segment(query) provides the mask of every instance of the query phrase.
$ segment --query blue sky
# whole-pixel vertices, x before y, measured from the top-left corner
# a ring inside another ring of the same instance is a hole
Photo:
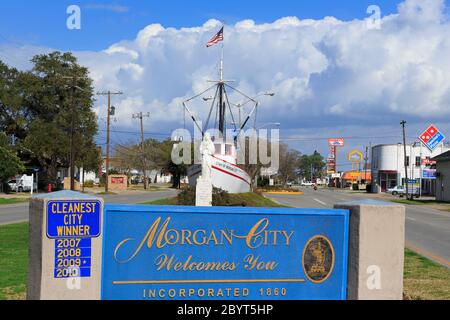
[[[302,19],[306,18],[319,19],[328,16],[333,16],[341,20],[363,19],[368,16],[366,12],[368,6],[375,3],[381,8],[383,16],[396,11],[398,0],[316,0],[312,1],[300,0],[229,0],[223,1],[195,0],[87,0],[83,1],[65,0],[14,0],[16,1],[1,1],[0,24],[0,43],[9,42],[18,45],[29,44],[67,50],[101,50],[120,40],[134,38],[139,30],[152,23],[159,23],[166,27],[189,27],[202,25],[207,20],[213,18],[222,20],[229,24],[246,19],[253,19],[257,24],[271,22],[286,16],[296,16]],[[66,28],[66,8],[73,4],[79,5],[82,10],[82,30],[71,31]]]

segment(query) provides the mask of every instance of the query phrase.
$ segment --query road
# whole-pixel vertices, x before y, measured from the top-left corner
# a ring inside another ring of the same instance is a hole
[[[168,189],[169,190],[150,192],[141,192],[129,193],[122,195],[105,195],[101,196],[105,201],[105,203],[116,204],[133,204],[145,202],[159,199],[163,198],[172,197],[176,196],[177,192],[176,190]],[[28,213],[29,205],[28,202],[15,204],[7,205],[0,205],[0,225],[10,224],[15,223],[28,221]]]
[[[413,205],[406,205],[406,245],[415,251],[445,266],[450,267],[450,213],[437,210],[425,206]],[[372,195],[354,194],[342,191],[337,191],[326,189],[320,189],[316,191],[310,188],[304,188],[305,195],[265,195],[269,198],[282,204],[294,207],[313,208],[332,208],[334,204],[351,201],[361,200],[367,198],[373,199]]]

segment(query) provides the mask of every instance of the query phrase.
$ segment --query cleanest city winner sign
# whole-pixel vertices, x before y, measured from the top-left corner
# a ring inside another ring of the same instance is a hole
[[[53,198],[33,199],[30,208],[30,270],[28,293],[29,299],[98,299],[115,300],[119,299],[158,300],[203,300],[222,299],[226,300],[307,299],[345,299],[347,290],[347,261],[349,210],[323,209],[244,208],[228,207],[187,207],[124,205],[104,205],[103,200],[94,198],[73,199],[76,194],[62,193]]]

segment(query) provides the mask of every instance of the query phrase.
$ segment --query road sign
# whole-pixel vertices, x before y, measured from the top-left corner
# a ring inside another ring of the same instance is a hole
[[[439,131],[435,125],[430,125],[419,137],[419,138],[424,144],[428,148],[432,151],[444,140],[445,140],[445,136]]]
[[[345,139],[343,138],[330,138],[329,140],[328,138],[329,146],[334,146],[343,147],[345,143]]]

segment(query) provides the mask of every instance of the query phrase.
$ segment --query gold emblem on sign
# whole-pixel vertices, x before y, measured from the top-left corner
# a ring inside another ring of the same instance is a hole
[[[305,274],[310,281],[314,283],[321,283],[325,281],[331,275],[334,265],[334,252],[333,247],[329,239],[324,236],[319,235],[310,239],[307,243],[304,249],[302,261]]]

